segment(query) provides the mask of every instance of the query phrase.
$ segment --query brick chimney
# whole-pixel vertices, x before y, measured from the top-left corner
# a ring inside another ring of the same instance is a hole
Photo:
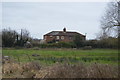
[[[66,28],[65,29],[64,27],[63,32],[66,32]]]

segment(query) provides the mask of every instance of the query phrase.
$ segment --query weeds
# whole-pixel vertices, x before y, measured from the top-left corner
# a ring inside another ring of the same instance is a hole
[[[29,63],[25,63],[20,65],[17,63],[10,63],[4,64],[3,71],[3,77],[6,78],[6,77],[8,78],[12,77],[13,78],[118,78],[118,67],[116,66],[104,64],[96,64],[98,63],[90,64],[91,65],[81,63],[77,64],[71,64],[65,63],[63,64],[57,63],[53,65],[49,66],[44,66],[44,67],[39,64],[40,63],[35,62],[31,62]]]

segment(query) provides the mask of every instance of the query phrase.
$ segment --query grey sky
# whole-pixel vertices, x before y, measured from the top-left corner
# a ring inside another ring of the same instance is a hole
[[[7,28],[9,27],[18,31],[19,33],[20,29],[27,29],[31,33],[31,37],[38,38],[42,39],[44,34],[45,34],[48,32],[57,30],[59,31],[66,27],[68,31],[75,31],[79,32],[83,34],[87,33],[87,39],[93,39],[96,37],[96,33],[99,31],[100,27],[100,22],[99,24],[100,19],[104,12],[106,5],[106,3],[104,2],[66,2],[57,2],[59,3],[51,2],[13,2],[6,2],[2,3],[2,12],[3,12],[2,16],[3,28]]]

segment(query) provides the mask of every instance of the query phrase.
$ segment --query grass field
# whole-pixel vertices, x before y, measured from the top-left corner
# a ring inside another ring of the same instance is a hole
[[[118,78],[118,50],[112,49],[95,49],[89,50],[71,49],[3,49],[3,53],[2,53],[4,57],[3,59],[7,60],[8,62],[3,63],[2,74],[3,72],[3,78]],[[8,59],[4,59],[6,55]],[[9,59],[8,57],[9,55]]]
[[[45,64],[52,64],[57,62],[61,62],[61,63],[65,62],[74,63],[80,62],[91,63],[95,62],[99,63],[108,64],[118,64],[118,50],[112,49],[98,49],[86,50],[70,49],[41,49],[37,50],[33,49],[3,49],[2,54],[5,56],[10,56],[10,58],[16,61],[18,61],[22,63],[24,62],[35,61]]]

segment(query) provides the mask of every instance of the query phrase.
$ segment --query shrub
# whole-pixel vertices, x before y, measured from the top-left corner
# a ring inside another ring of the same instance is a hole
[[[91,50],[92,48],[92,46],[86,46],[82,48],[85,50]]]
[[[118,48],[118,38],[114,38],[110,37],[109,38],[98,40],[89,40],[85,41],[84,45],[88,46],[92,46],[92,48]]]
[[[70,42],[57,42],[59,43],[54,43],[42,44],[39,46],[42,48],[71,48],[75,47],[74,43]]]
[[[79,48],[84,46],[84,38],[78,35],[76,35],[74,41],[73,41],[76,47]]]

